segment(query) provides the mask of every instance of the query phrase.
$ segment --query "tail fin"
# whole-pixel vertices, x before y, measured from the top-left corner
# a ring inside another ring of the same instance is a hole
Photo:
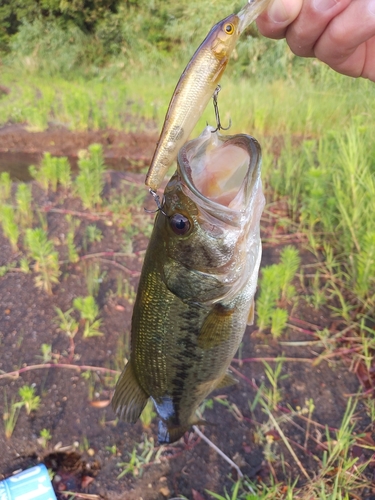
[[[160,419],[158,426],[158,441],[160,445],[165,444],[169,444],[177,441],[194,425],[211,425],[215,426],[217,424],[212,424],[204,420],[198,420],[188,425],[184,425],[178,426],[169,425]]]
[[[163,420],[159,420],[158,429],[158,441],[160,445],[165,444],[169,444],[177,441],[188,431],[191,426],[168,426]]]
[[[112,399],[112,407],[117,415],[123,420],[130,423],[135,423],[142,412],[146,404],[149,397],[140,386],[135,376],[131,362],[129,361],[121,375],[117,383],[114,395]]]

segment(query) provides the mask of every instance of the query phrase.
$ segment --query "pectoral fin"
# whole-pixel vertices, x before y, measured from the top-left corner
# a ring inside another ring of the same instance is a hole
[[[215,387],[215,389],[221,389],[229,386],[234,385],[238,383],[238,381],[236,378],[235,379],[231,373],[228,372],[220,379]]]
[[[228,309],[219,304],[216,304],[205,319],[198,337],[198,346],[203,349],[209,349],[217,346],[228,339],[232,331],[234,309]]]
[[[130,423],[135,423],[142,412],[146,404],[149,397],[140,386],[136,378],[131,362],[128,362],[117,383],[114,395],[112,401],[112,407],[117,415],[123,420]]]
[[[253,325],[254,321],[255,309],[255,300],[253,299],[251,304],[249,312],[247,321],[247,325]]]

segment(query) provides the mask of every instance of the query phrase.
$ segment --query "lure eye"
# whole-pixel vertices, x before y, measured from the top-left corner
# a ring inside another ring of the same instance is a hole
[[[234,33],[234,28],[233,24],[229,23],[227,25],[226,23],[225,29],[224,27],[226,33],[230,35]]]
[[[185,235],[190,229],[191,224],[188,218],[181,214],[173,214],[175,215],[171,216],[169,220],[171,228],[175,234],[180,235]]]

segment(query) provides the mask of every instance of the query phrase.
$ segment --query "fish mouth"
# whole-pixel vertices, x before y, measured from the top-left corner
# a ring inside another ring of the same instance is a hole
[[[207,126],[198,138],[190,141],[181,148],[178,157],[178,166],[184,190],[200,206],[222,220],[228,219],[238,226],[238,219],[246,212],[252,208],[253,202],[260,183],[261,151],[259,143],[252,136],[241,134],[224,136],[215,131],[213,127]]]
[[[255,21],[258,16],[266,9],[271,2],[271,0],[248,0],[244,7],[238,12],[237,16],[239,17],[240,21],[238,26],[238,30],[240,34],[254,21]]]

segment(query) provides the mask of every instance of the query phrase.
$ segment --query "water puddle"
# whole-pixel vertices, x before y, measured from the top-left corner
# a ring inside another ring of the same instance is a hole
[[[29,165],[39,165],[43,156],[41,153],[11,152],[0,152],[0,173],[5,171],[10,173],[12,180],[26,182],[32,180],[32,178],[29,173]],[[147,167],[147,162],[133,160],[126,158],[116,157],[109,155],[105,155],[104,158],[105,165],[110,169],[118,171],[136,172],[140,172],[141,169]],[[67,157],[73,172],[78,170],[77,157],[68,155],[62,155]]]
[[[30,181],[29,165],[39,165],[43,157],[44,152],[49,152],[54,156],[67,157],[73,171],[77,171],[77,162],[80,149],[87,149],[90,144],[98,143],[102,145],[105,166],[113,170],[140,173],[142,169],[148,166],[156,143],[156,137],[147,133],[125,133],[118,131],[99,131],[73,132],[63,129],[52,129],[42,132],[28,132],[22,125],[8,125],[0,128],[0,172],[6,171],[10,173],[12,179],[16,181]]]

